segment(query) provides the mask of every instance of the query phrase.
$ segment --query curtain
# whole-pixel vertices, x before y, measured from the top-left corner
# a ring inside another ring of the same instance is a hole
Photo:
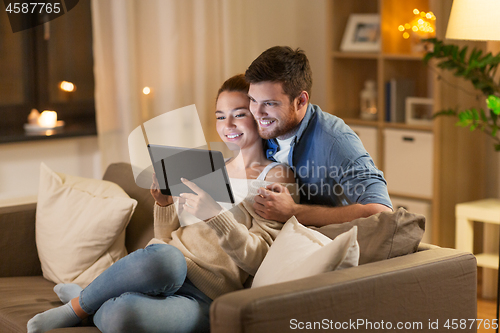
[[[92,0],[92,7],[96,116],[99,144],[103,169],[112,162],[129,161],[127,142],[128,135],[145,121],[162,114],[192,104],[196,105],[207,143],[218,140],[215,128],[214,106],[216,92],[223,81],[233,75],[244,72],[253,59],[267,48],[276,45],[304,46],[300,45],[309,43],[308,57],[313,58],[324,51],[322,44],[314,43],[317,33],[311,33],[311,28],[326,20],[325,1],[288,0]],[[146,86],[151,88],[150,95],[144,95],[141,90]],[[307,16],[302,14],[307,5]]]

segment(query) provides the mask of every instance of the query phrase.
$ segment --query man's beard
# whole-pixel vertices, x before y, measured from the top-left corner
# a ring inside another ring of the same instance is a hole
[[[293,105],[290,105],[289,113],[291,115],[285,119],[280,119],[279,123],[276,119],[276,124],[274,128],[270,131],[263,130],[261,126],[258,127],[259,131],[259,135],[264,139],[269,139],[281,137],[294,130],[300,122],[296,116],[296,112],[294,109]]]

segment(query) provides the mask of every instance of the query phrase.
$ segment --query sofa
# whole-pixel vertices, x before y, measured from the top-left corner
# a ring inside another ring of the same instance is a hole
[[[389,232],[395,234],[390,241],[382,240],[376,247],[383,247],[389,251],[378,258],[373,257],[373,243],[361,246],[360,266],[325,273],[302,279],[229,293],[214,300],[210,310],[211,331],[232,333],[245,332],[282,332],[302,330],[388,331],[397,329],[403,331],[442,331],[447,320],[476,318],[477,298],[477,270],[475,257],[471,253],[419,243],[398,224]],[[36,314],[62,304],[52,290],[55,284],[43,278],[35,240],[35,224],[36,203],[0,207],[0,333],[26,332],[26,322]],[[108,167],[103,178],[121,186],[130,197],[139,201],[126,230],[126,248],[130,252],[142,247],[153,237],[153,200],[147,189],[139,188],[134,181],[130,165],[125,163],[116,163]],[[97,328],[85,323],[78,327],[51,330],[52,333],[77,332],[100,332]],[[391,214],[400,220],[409,217],[421,224],[423,218],[407,213],[402,208]],[[363,226],[369,224],[361,219],[358,224],[358,241],[363,232]],[[383,217],[379,219],[378,229],[390,226]],[[378,233],[377,229],[366,232],[365,238],[372,237]],[[466,331],[477,332],[475,327],[467,327]],[[323,228],[317,228],[321,233]]]

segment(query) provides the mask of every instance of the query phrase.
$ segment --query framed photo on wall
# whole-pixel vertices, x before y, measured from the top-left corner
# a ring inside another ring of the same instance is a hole
[[[343,37],[340,49],[344,52],[376,52],[380,51],[380,16],[377,14],[350,14]]]

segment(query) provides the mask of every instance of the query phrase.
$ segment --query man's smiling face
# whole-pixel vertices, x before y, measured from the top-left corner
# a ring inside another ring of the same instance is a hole
[[[301,121],[302,117],[294,104],[290,102],[289,96],[284,93],[282,88],[282,84],[278,82],[263,81],[265,82],[251,83],[248,94],[250,99],[250,110],[257,121],[259,128],[259,133],[262,138],[267,139],[285,137],[287,133],[291,132]]]

